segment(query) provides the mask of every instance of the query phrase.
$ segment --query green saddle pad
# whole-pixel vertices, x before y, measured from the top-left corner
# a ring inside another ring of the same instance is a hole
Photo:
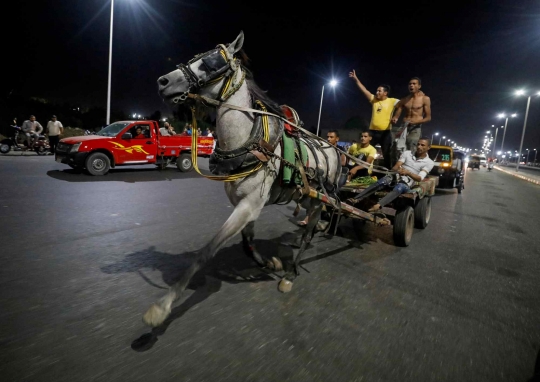
[[[308,156],[307,148],[304,142],[293,138],[284,133],[283,134],[283,158],[289,162],[294,163],[298,166],[302,166],[302,163],[307,164]],[[303,185],[300,173],[295,169],[285,165],[283,168],[283,180],[284,184],[292,184]]]

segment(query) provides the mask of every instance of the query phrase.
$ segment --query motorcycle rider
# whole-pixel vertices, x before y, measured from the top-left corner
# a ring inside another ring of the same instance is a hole
[[[36,121],[36,117],[34,115],[30,115],[28,120],[24,121],[21,128],[27,137],[28,148],[31,149],[41,133],[42,133],[43,129],[42,125]]]

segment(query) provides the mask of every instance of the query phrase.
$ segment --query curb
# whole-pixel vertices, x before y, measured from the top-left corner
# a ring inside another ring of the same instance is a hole
[[[535,184],[540,185],[540,180],[528,177],[529,176],[522,175],[513,171],[514,172],[506,170],[505,170],[497,166],[494,166],[494,168],[500,171],[527,181]]]

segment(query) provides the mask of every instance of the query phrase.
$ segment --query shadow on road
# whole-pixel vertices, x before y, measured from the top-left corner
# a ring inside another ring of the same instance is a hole
[[[134,340],[131,346],[133,350],[141,352],[148,350],[157,342],[159,336],[163,335],[171,323],[185,314],[190,309],[221,289],[222,282],[234,284],[247,282],[252,283],[274,281],[278,276],[273,277],[258,267],[255,262],[244,254],[241,244],[236,244],[219,251],[215,258],[208,262],[204,268],[195,274],[187,288],[196,291],[178,306],[173,309],[169,317],[161,326],[154,328],[149,332]],[[180,279],[196,256],[198,252],[187,252],[177,255],[173,255],[156,251],[153,246],[147,250],[127,255],[122,261],[103,267],[102,272],[112,274],[131,272],[137,272],[148,283],[157,288],[166,289]],[[282,240],[281,238],[272,240],[255,240],[255,244],[263,256],[269,257],[278,253],[281,258],[292,258],[292,250],[287,246],[280,244]],[[167,285],[162,287],[144,275],[144,269],[161,271],[163,282]]]
[[[534,374],[533,375],[527,382],[540,382],[540,350],[537,354],[534,370]]]
[[[152,348],[158,340],[158,337],[164,334],[172,322],[181,317],[192,308],[220,290],[223,282],[232,284],[265,282],[279,280],[282,276],[267,270],[260,269],[253,260],[245,255],[241,244],[236,244],[220,250],[215,257],[207,263],[205,267],[195,274],[187,288],[195,291],[188,298],[172,310],[171,314],[163,324],[144,334],[132,342],[131,346],[134,351],[143,352]],[[197,252],[187,252],[177,255],[156,251],[153,246],[146,250],[127,255],[124,259],[116,263],[105,266],[100,269],[105,273],[113,274],[137,272],[145,282],[157,288],[165,290],[179,280],[197,256]],[[295,233],[285,233],[279,237],[269,240],[255,240],[255,246],[264,258],[269,258],[276,255],[282,259],[284,265],[289,264],[293,257],[293,249],[298,241]],[[345,246],[314,257],[304,259],[301,263],[305,264],[340,253],[352,247],[350,244]],[[149,279],[144,273],[144,269],[160,271],[164,286]]]
[[[181,172],[173,168],[168,168],[164,170],[159,170],[155,168],[134,169],[130,168],[121,168],[119,169],[111,169],[105,176],[93,176],[75,169],[57,170],[48,171],[47,175],[52,178],[63,181],[72,182],[109,182],[113,181],[131,183],[157,181],[170,181],[180,179],[187,179],[201,177],[194,171],[187,173]]]

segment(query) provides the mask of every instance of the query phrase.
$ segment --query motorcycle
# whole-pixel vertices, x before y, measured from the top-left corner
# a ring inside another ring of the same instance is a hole
[[[489,162],[487,165],[487,170],[490,171],[492,170],[494,166],[493,162]]]
[[[21,127],[17,126],[11,126],[14,130],[13,134],[11,137],[3,139],[0,143],[0,154],[6,154],[12,150],[15,151],[35,151],[39,155],[47,155],[47,152],[51,149],[48,141],[44,135],[39,135],[37,139],[34,139],[33,146],[29,147],[26,139],[26,135],[21,131]],[[21,143],[20,142],[21,140],[25,140]]]

